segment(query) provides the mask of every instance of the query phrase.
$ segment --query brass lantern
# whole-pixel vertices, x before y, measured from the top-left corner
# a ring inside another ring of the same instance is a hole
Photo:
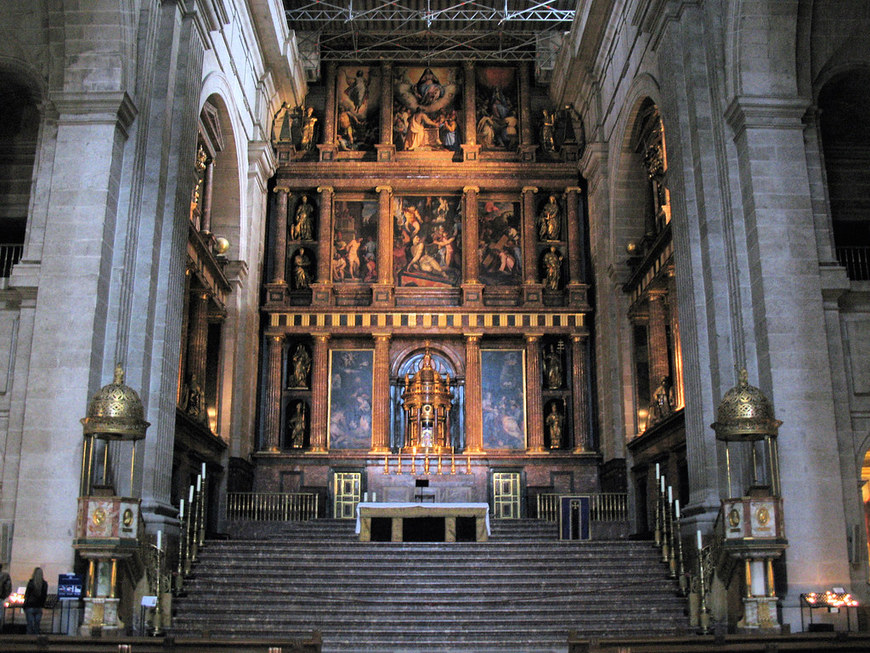
[[[438,453],[450,450],[450,423],[449,418],[452,401],[449,373],[442,377],[433,366],[430,352],[427,345],[420,367],[412,379],[409,373],[405,377],[405,386],[402,394],[403,408],[406,414],[406,428],[404,448],[410,450],[421,449]]]

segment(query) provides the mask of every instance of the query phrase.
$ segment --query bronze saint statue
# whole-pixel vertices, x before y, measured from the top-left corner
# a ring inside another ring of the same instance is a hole
[[[296,449],[300,449],[304,447],[305,424],[305,404],[301,401],[296,403],[296,407],[295,411],[290,417],[287,424],[290,437],[290,447]]]
[[[311,359],[307,349],[304,344],[299,344],[295,350],[292,359],[292,373],[290,381],[290,387],[304,388],[308,387],[308,377],[311,366]]]
[[[551,290],[558,290],[561,279],[561,265],[563,258],[554,245],[543,255],[543,262],[545,274],[544,281],[544,288]]]
[[[291,228],[291,238],[294,240],[313,240],[313,206],[309,204],[307,195],[303,195],[301,202],[296,210],[294,223]]]
[[[554,195],[550,195],[548,201],[544,205],[538,221],[538,233],[540,241],[555,241],[559,240],[561,225],[559,206]]]
[[[551,404],[551,409],[545,420],[546,429],[549,437],[549,443],[550,449],[559,449],[562,445],[562,428],[563,418],[556,401]]]
[[[305,289],[310,287],[310,271],[311,261],[303,248],[297,251],[293,258],[293,264],[294,284],[296,289]]]
[[[545,378],[548,389],[558,389],[562,387],[563,381],[562,361],[560,354],[552,344],[546,352],[544,358],[544,364]]]

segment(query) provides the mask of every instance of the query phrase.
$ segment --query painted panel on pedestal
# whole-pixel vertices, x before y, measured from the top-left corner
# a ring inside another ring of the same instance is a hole
[[[399,67],[394,70],[393,85],[394,104],[393,115],[394,143],[398,151],[451,150],[455,152],[460,151],[463,117],[461,107],[462,88],[460,70],[455,67],[434,67]]]
[[[393,202],[394,226],[394,251],[393,255],[394,277],[398,286],[439,287],[456,287],[461,283],[462,231],[461,202],[459,196],[407,196],[395,198]]]
[[[380,138],[380,100],[381,76],[379,68],[363,66],[345,66],[337,68],[336,89],[337,142],[340,150],[372,150]]]
[[[520,230],[521,224],[520,202],[484,200],[479,202],[478,208],[479,216],[479,278],[486,285],[509,286],[520,285],[522,278],[522,255]]]
[[[335,208],[333,244],[332,277],[334,283],[371,283],[377,280],[377,237],[379,205],[377,201],[367,200],[336,201]]]
[[[525,378],[524,351],[520,349],[481,349],[482,380],[481,384],[483,445],[486,450],[506,449],[521,450],[526,448],[525,427]]]
[[[367,449],[371,448],[372,422],[373,350],[331,350],[330,355],[329,423],[329,449]]]
[[[512,67],[495,66],[476,68],[476,132],[478,142],[483,150],[510,151],[516,150],[519,141],[518,92],[516,77],[516,69]]]

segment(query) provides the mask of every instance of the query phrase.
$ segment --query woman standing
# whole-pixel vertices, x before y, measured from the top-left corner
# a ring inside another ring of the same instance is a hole
[[[43,577],[43,572],[40,567],[36,567],[26,587],[25,596],[23,606],[26,618],[26,630],[27,634],[39,634],[42,612],[46,601],[48,590],[48,586]]]

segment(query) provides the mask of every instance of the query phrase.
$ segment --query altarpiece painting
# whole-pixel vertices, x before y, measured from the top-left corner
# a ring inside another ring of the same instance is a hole
[[[371,448],[372,424],[373,350],[330,350],[329,426],[329,449],[367,449]]]
[[[407,196],[395,198],[393,207],[395,226],[393,262],[397,286],[446,287],[457,287],[461,280],[461,268],[462,246],[461,229],[462,219],[460,198],[456,196]]]
[[[393,115],[394,142],[397,151],[448,150],[458,152],[460,148],[463,119],[461,107],[461,96],[460,70],[455,67],[428,67],[399,67],[395,69],[393,83],[394,106]]]
[[[497,66],[493,67],[480,67],[476,69],[476,130],[478,142],[483,150],[496,150],[511,151],[516,150],[519,140],[518,90],[516,80],[516,69],[512,67]]]
[[[377,280],[377,227],[379,207],[376,200],[340,200],[335,202],[333,242],[332,279],[334,283],[371,283]]]
[[[482,404],[483,444],[486,450],[515,450],[526,449],[524,350],[520,349],[481,349],[482,382],[481,387]]]
[[[481,200],[478,207],[479,221],[479,278],[484,284],[498,286],[513,286],[521,284],[522,276],[521,210],[519,202],[507,201]]]
[[[344,66],[338,68],[336,77],[337,129],[338,146],[340,150],[372,150],[380,138],[380,99],[381,77],[379,68],[364,66]]]

